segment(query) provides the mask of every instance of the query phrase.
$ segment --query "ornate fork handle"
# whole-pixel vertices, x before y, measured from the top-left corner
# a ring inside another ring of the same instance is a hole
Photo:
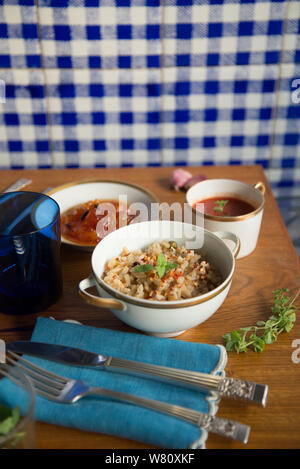
[[[243,443],[247,443],[250,431],[250,427],[244,424],[210,415],[176,405],[145,398],[139,396],[127,394],[121,392],[94,387],[90,387],[82,393],[80,397],[84,397],[86,395],[99,395],[120,401],[125,402],[155,410],[181,419],[193,424],[209,432],[213,433],[239,441]]]

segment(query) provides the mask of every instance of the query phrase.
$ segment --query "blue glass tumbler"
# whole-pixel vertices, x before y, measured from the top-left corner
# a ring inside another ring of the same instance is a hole
[[[60,210],[58,204],[50,197],[40,193],[21,191],[0,194],[0,313],[15,315],[31,314],[45,310],[58,300],[62,292],[62,279],[60,253],[61,236],[60,229]]]

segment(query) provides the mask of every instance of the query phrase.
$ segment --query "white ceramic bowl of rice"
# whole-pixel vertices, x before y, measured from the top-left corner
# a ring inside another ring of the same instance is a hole
[[[227,232],[213,233],[197,226],[181,222],[157,220],[132,224],[111,232],[94,249],[91,260],[92,274],[79,283],[79,294],[87,302],[101,308],[109,308],[121,321],[134,328],[149,334],[161,337],[170,337],[178,335],[191,328],[203,323],[217,311],[224,301],[230,289],[235,267],[235,261],[239,248],[239,240],[234,234]],[[95,285],[99,296],[93,295],[86,290]],[[226,244],[227,239],[231,241],[232,247]]]

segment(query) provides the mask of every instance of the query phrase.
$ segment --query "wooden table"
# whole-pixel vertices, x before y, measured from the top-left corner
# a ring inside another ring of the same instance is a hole
[[[300,288],[299,261],[261,166],[231,166],[227,167],[195,167],[189,168],[193,175],[201,173],[210,178],[218,177],[233,178],[253,184],[262,180],[267,188],[265,209],[260,238],[255,252],[248,257],[238,260],[232,286],[227,299],[214,316],[204,323],[186,332],[173,340],[179,340],[217,344],[222,342],[223,334],[239,327],[251,325],[270,316],[270,309],[273,303],[273,290],[284,287],[289,288],[291,297]],[[269,396],[266,408],[235,401],[225,400],[220,403],[218,415],[248,424],[252,429],[247,446],[210,434],[207,441],[207,449],[219,448],[262,448],[283,449],[300,448],[300,363],[300,326],[298,321],[290,333],[282,333],[274,344],[268,345],[261,354],[250,352],[238,355],[230,351],[226,375],[263,383],[269,385]],[[28,190],[43,191],[50,186],[55,186],[71,181],[93,179],[109,179],[126,181],[139,184],[155,193],[162,202],[185,202],[185,194],[170,189],[169,182],[173,167],[156,168],[91,169],[0,171],[0,189],[3,189],[20,177],[27,177],[33,181]],[[59,320],[75,319],[87,325],[126,331],[133,330],[119,321],[110,311],[98,309],[83,302],[76,293],[78,282],[90,273],[90,254],[63,247],[62,253],[64,284],[64,294],[57,304],[39,315],[45,317],[52,316]],[[37,448],[128,449],[152,448],[147,445],[125,439],[37,423]],[[0,337],[5,340],[29,339],[36,320],[36,315],[13,317],[0,313]],[[292,360],[293,351],[298,360]],[[298,354],[295,345],[299,348]]]

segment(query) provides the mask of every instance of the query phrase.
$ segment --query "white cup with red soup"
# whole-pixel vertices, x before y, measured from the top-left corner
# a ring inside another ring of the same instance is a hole
[[[204,221],[204,228],[212,232],[219,231],[225,231],[233,233],[240,239],[240,250],[237,259],[247,256],[255,250],[258,241],[264,209],[264,203],[265,185],[261,182],[251,185],[237,180],[225,179],[207,179],[192,186],[186,193],[186,199],[194,214],[203,215]]]

